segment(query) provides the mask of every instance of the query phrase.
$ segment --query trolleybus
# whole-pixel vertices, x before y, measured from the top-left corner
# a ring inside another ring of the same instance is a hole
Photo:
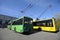
[[[53,32],[57,32],[59,30],[58,27],[57,25],[56,27],[55,19],[53,17],[52,19],[48,19],[35,22],[33,22],[33,29],[38,30],[46,31]]]
[[[15,32],[26,33],[26,32],[31,33],[33,29],[33,24],[32,23],[33,19],[29,17],[24,16],[24,17],[14,20],[9,23],[8,28],[15,31]]]

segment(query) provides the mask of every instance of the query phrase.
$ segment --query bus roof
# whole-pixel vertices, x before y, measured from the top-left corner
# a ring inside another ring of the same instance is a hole
[[[54,19],[56,18],[51,18],[49,19],[45,19],[36,21],[36,22],[41,21],[49,20]]]
[[[49,18],[51,19],[46,19],[40,20],[38,21],[42,21],[54,19],[56,18]]]
[[[29,17],[23,16],[23,17],[13,20],[14,21],[25,18],[29,18],[29,19],[33,20],[33,19]]]

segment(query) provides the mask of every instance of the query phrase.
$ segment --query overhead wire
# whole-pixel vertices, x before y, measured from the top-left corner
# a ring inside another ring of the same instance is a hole
[[[51,9],[52,5],[49,5],[38,17],[39,19],[50,7]]]

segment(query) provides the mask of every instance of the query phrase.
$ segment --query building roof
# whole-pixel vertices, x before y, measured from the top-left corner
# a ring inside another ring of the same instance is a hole
[[[0,14],[0,19],[3,20],[9,20],[18,19],[15,17],[13,17],[5,15]]]

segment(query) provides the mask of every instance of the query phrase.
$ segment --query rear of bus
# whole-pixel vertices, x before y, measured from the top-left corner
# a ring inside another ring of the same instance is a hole
[[[33,22],[34,26],[33,25],[33,29],[37,29],[38,31],[39,27],[42,31],[54,32],[57,32],[58,29],[56,25],[55,20],[53,17],[52,19],[42,20],[37,22]]]
[[[54,18],[51,19],[40,21],[40,28],[44,31],[52,32],[56,32],[57,30],[57,29]]]

